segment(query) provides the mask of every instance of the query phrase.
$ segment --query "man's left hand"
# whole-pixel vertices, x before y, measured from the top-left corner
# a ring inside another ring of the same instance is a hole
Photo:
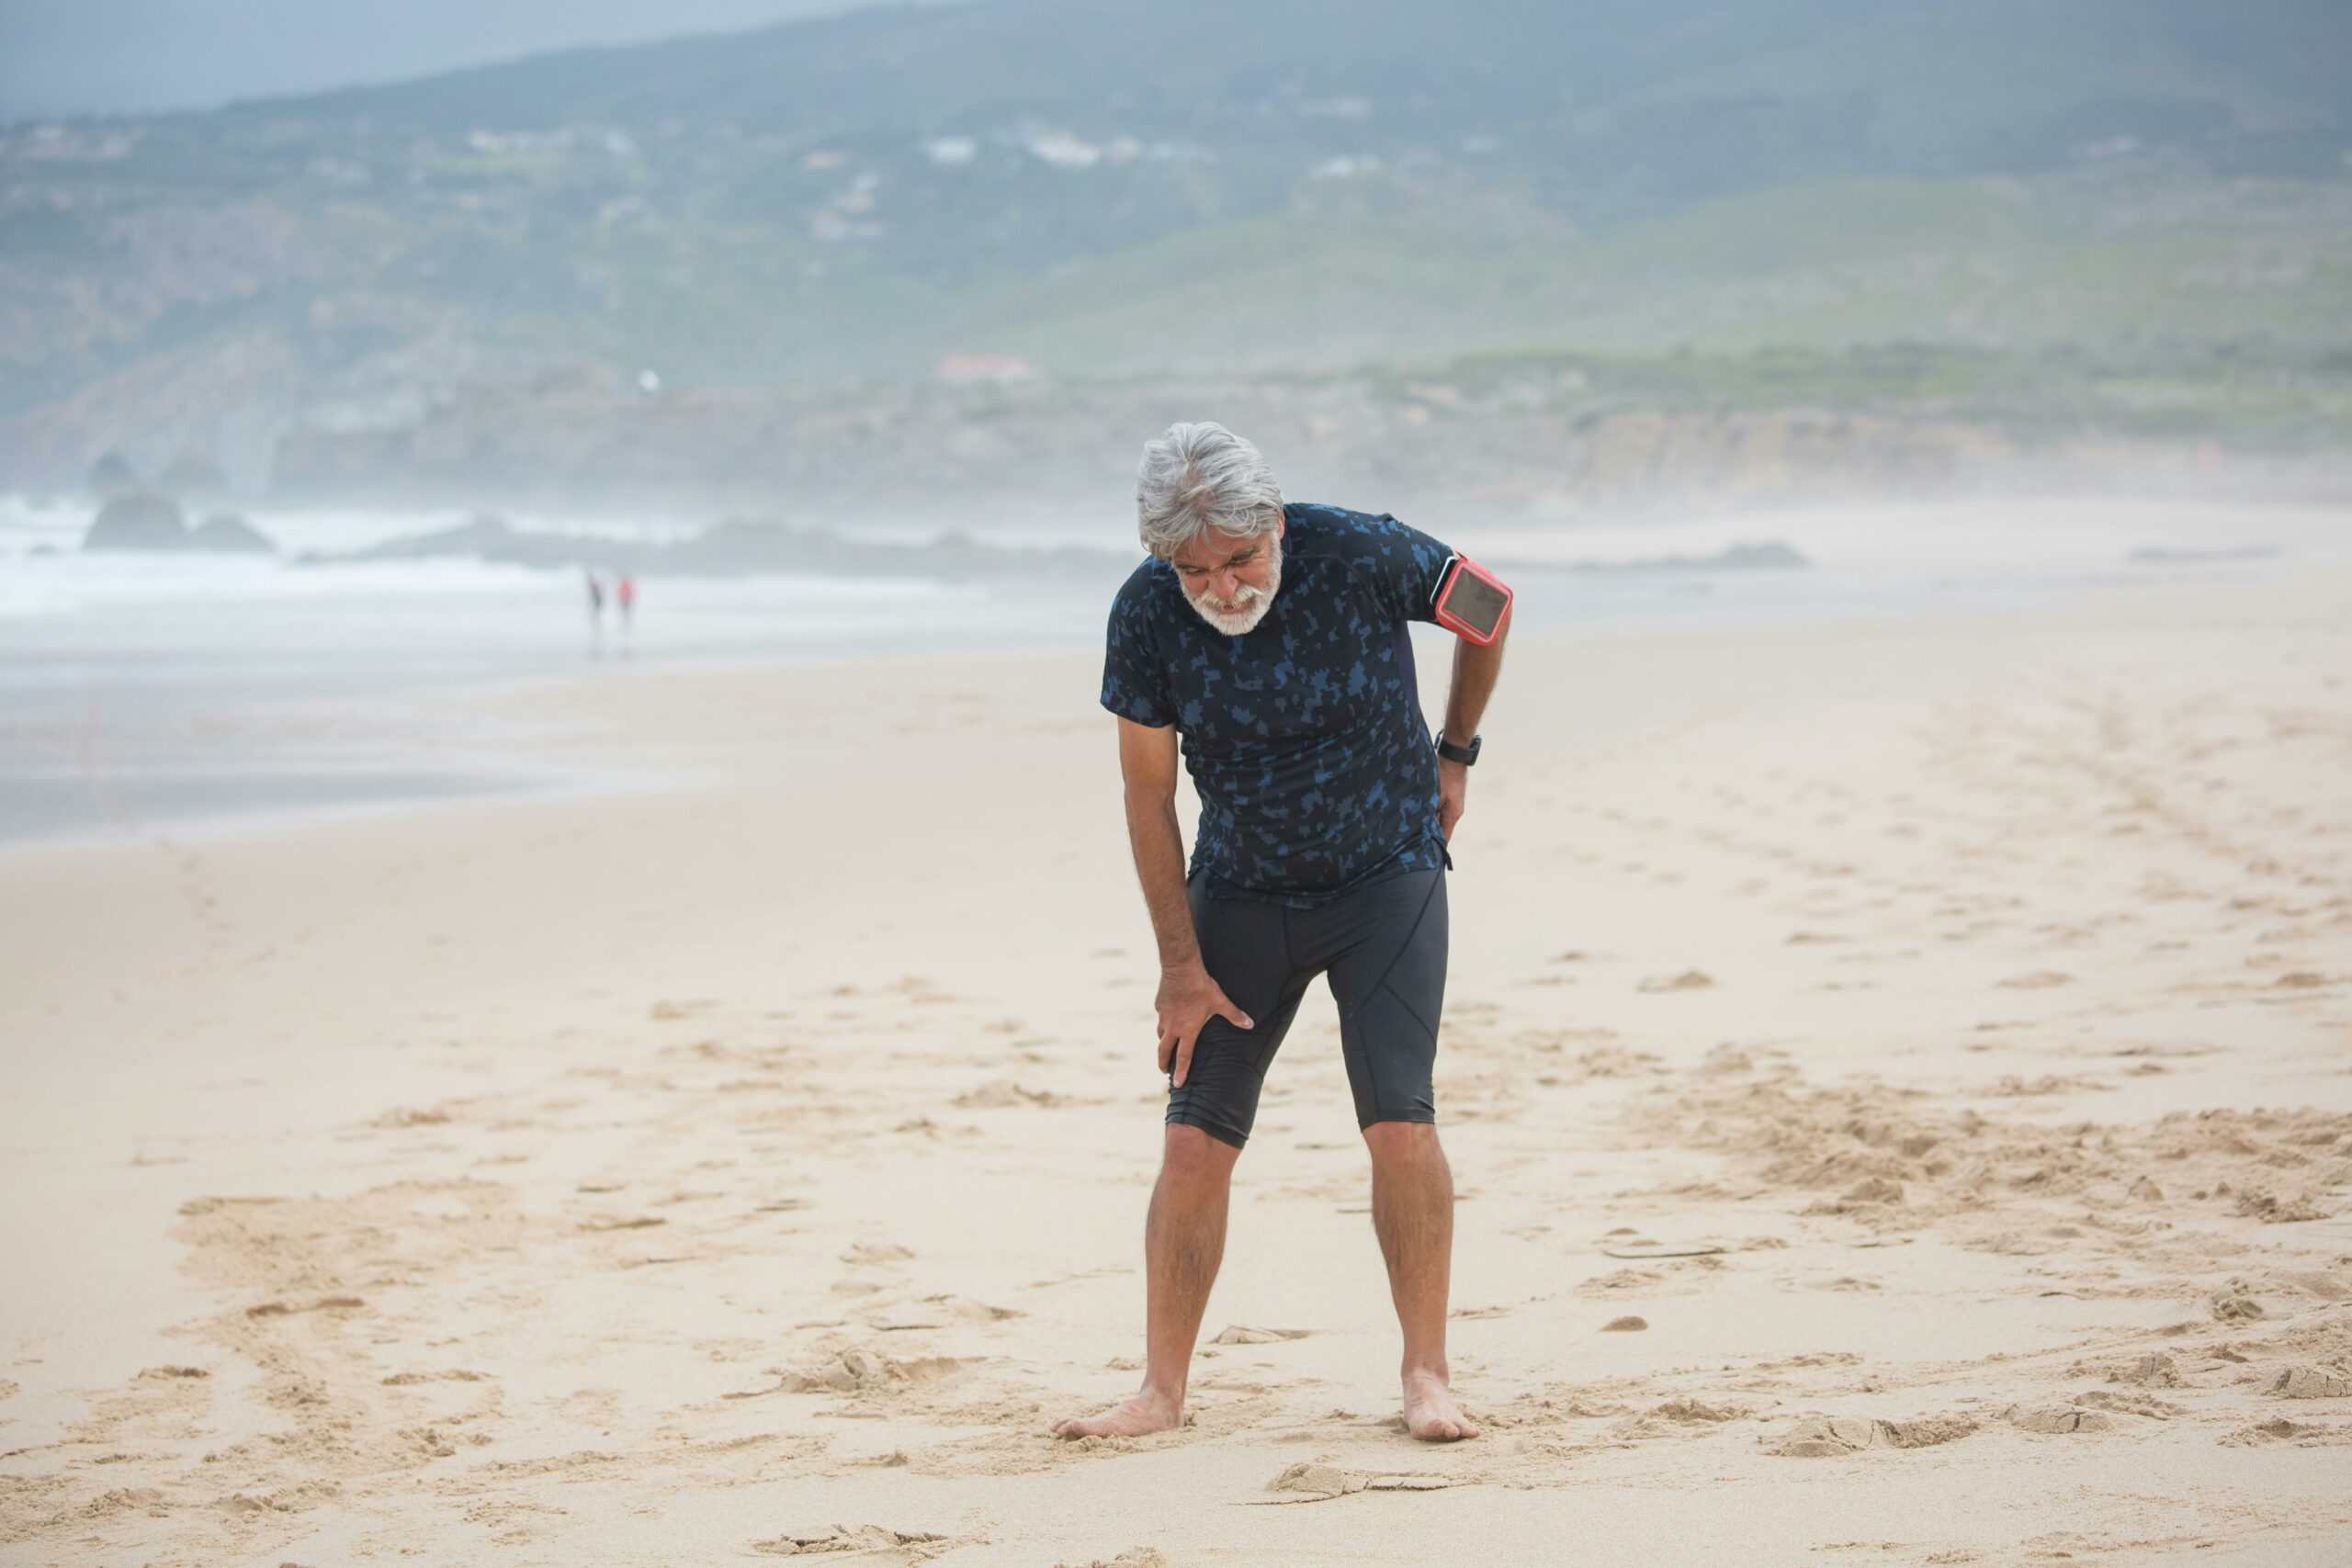
[[[1468,769],[1465,765],[1441,757],[1437,763],[1441,802],[1441,835],[1450,842],[1455,826],[1465,809]]]

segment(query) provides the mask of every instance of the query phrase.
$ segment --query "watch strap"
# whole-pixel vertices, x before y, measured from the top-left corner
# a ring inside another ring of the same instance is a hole
[[[1475,764],[1479,752],[1482,738],[1476,734],[1467,747],[1457,745],[1448,740],[1441,728],[1435,738],[1436,750],[1442,757],[1465,766]]]

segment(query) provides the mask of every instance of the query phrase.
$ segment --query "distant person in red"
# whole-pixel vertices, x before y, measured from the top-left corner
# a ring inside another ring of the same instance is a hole
[[[616,600],[619,616],[625,626],[632,622],[636,592],[632,576],[625,573],[618,578],[616,589]]]

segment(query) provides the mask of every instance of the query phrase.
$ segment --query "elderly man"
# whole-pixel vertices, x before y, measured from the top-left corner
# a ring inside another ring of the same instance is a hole
[[[1129,839],[1159,951],[1158,1061],[1169,1078],[1162,1164],[1147,1218],[1148,1359],[1141,1392],[1103,1413],[1057,1423],[1058,1436],[1136,1435],[1182,1425],[1193,1350],[1224,1247],[1231,1173],[1251,1127],[1263,1077],[1312,978],[1329,976],[1359,1125],[1372,1156],[1374,1219],[1402,1330],[1403,1425],[1414,1437],[1442,1441],[1479,1435],[1451,1391],[1445,1341],[1453,1193],[1434,1123],[1432,1072],[1447,959],[1446,844],[1463,811],[1479,719],[1499,670],[1509,601],[1489,591],[1487,643],[1458,642],[1442,733],[1433,743],[1419,706],[1408,621],[1462,622],[1437,597],[1457,577],[1448,547],[1390,517],[1285,502],[1255,446],[1214,423],[1178,423],[1147,446],[1137,479],[1140,535],[1149,554],[1115,595],[1101,702],[1116,716]],[[1174,804],[1179,736],[1202,809],[1188,872]]]

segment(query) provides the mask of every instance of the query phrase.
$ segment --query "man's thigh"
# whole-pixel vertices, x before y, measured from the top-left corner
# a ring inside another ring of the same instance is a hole
[[[1449,927],[1444,871],[1433,869],[1386,878],[1331,908],[1315,935],[1329,952],[1329,983],[1340,1017],[1342,1043],[1360,1128],[1380,1122],[1434,1122],[1433,1072],[1449,953]]]
[[[1190,891],[1192,915],[1205,969],[1229,999],[1254,1021],[1246,1032],[1222,1017],[1211,1017],[1198,1034],[1185,1084],[1171,1084],[1166,1121],[1195,1125],[1237,1149],[1244,1145],[1251,1130],[1264,1075],[1291,1024],[1312,974],[1293,968],[1285,908],[1279,905],[1208,897],[1196,880]]]

